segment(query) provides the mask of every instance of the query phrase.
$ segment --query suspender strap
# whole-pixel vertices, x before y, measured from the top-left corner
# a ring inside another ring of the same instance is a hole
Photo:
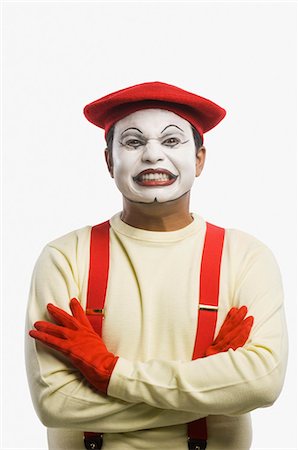
[[[200,292],[198,316],[198,323],[194,349],[193,356],[193,360],[204,356],[206,349],[213,343],[217,318],[218,302],[220,279],[220,273],[221,261],[224,238],[224,229],[208,223],[207,225],[205,240],[202,257],[200,279]]]
[[[96,332],[101,336],[102,334],[102,324],[104,316],[104,309],[107,286],[109,269],[109,249],[110,245],[109,234],[109,230],[110,226],[109,221],[104,222],[91,228],[90,247],[90,256],[89,275],[87,295],[86,313],[91,324]],[[102,438],[102,433],[84,432],[84,444],[86,449],[101,449],[103,441]]]
[[[204,357],[206,350],[213,342],[217,318],[218,303],[220,280],[220,270],[225,230],[209,223],[207,225],[205,239],[202,256],[200,278],[200,292],[198,310],[198,323],[192,360],[193,359]],[[207,424],[206,417],[188,424],[189,448],[193,450],[206,449],[207,445]]]
[[[93,227],[92,226],[90,242],[90,255],[89,280],[87,294],[87,300],[86,313],[95,331],[101,336],[102,332],[102,323],[104,316],[104,309],[109,269],[109,227],[110,229],[109,221],[104,222]]]
[[[214,225],[207,223],[205,239],[202,257],[200,277],[200,295],[198,309],[198,322],[195,342],[192,360],[203,357],[208,346],[212,344],[216,325],[217,316],[221,260],[225,230]],[[109,249],[110,245],[109,236],[109,221],[92,227],[90,245],[90,261],[86,313],[90,322],[97,333],[101,336],[102,332],[102,323],[104,315],[104,307],[107,287],[109,268]],[[188,424],[189,449],[196,450],[205,449],[207,445],[207,430],[206,417]],[[100,449],[102,445],[102,434],[98,433],[84,432],[84,440],[86,449]]]

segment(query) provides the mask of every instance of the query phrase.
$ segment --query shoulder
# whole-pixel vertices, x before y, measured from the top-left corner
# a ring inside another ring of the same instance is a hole
[[[245,251],[256,249],[265,249],[269,250],[266,244],[251,234],[247,232],[234,228],[226,228],[220,224],[215,222],[203,219],[200,215],[195,215],[201,220],[208,224],[212,225],[225,231],[224,244],[226,248],[232,248],[236,249],[236,248],[240,250]]]
[[[267,279],[268,283],[273,283],[273,280],[280,280],[281,278],[280,269],[275,256],[271,249],[263,242],[254,236],[246,232],[236,229],[226,229],[225,242],[225,256],[231,270],[245,278],[248,273],[254,273],[255,282],[261,278],[263,279]]]
[[[90,226],[86,226],[79,229],[74,230],[55,239],[46,244],[45,248],[50,248],[55,249],[62,252],[68,252],[70,249],[77,248],[78,245],[83,245],[89,243],[90,238],[90,234],[92,227]]]
[[[275,272],[279,272],[278,264],[274,254],[267,244],[248,232],[234,228],[225,228],[219,224],[207,221],[212,224],[225,229],[225,234],[223,252],[223,256],[226,262],[229,264],[230,268],[234,267],[236,270],[244,267],[247,269],[252,266],[266,266]]]
[[[89,249],[91,226],[86,226],[82,228],[74,230],[47,243],[42,250],[38,260],[38,264],[47,265],[53,263],[58,266],[63,265],[74,266],[81,258],[85,259],[89,253]]]
[[[79,242],[89,240],[91,229],[92,227],[89,225],[86,226],[82,228],[79,228],[56,238],[46,244],[47,247],[50,247],[60,249],[67,248],[67,247],[78,243]]]
[[[225,242],[226,246],[231,250],[229,251],[239,252],[245,255],[250,254],[257,254],[259,253],[270,254],[273,256],[271,249],[267,245],[267,244],[251,234],[241,230],[232,228],[227,228],[225,231]]]
[[[196,213],[192,213],[194,218],[196,219],[199,224],[199,226],[205,229],[208,224],[215,226],[217,228],[224,230],[224,252],[233,253],[237,253],[245,255],[250,254],[257,253],[261,252],[266,253],[273,255],[272,252],[265,242],[263,242],[259,239],[253,235],[245,231],[239,229],[233,228],[225,228],[222,224],[207,220],[198,214]]]

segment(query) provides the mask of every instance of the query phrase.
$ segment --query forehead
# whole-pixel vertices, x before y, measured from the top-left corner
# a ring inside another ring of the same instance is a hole
[[[117,122],[115,125],[115,134],[121,133],[125,130],[130,127],[134,127],[139,129],[144,133],[161,133],[164,129],[166,127],[170,125],[176,125],[186,133],[192,133],[192,131],[190,123],[178,115],[171,111],[160,109],[151,108],[153,109],[146,109],[140,110],[130,114]],[[175,129],[171,128],[171,132]]]

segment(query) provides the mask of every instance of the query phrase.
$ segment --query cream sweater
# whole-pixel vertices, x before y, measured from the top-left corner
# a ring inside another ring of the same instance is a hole
[[[26,356],[28,377],[33,401],[40,420],[48,427],[49,449],[54,450],[84,450],[82,431],[99,431],[105,433],[103,450],[162,449],[187,450],[186,422],[208,415],[208,450],[238,450],[250,448],[251,434],[249,411],[259,407],[269,406],[275,401],[282,387],[287,359],[287,337],[283,309],[283,295],[279,269],[270,250],[254,237],[240,231],[230,229],[226,231],[222,262],[217,332],[231,307],[245,305],[255,320],[250,338],[244,348],[191,361],[196,331],[200,265],[206,228],[206,223],[200,216],[193,214],[194,221],[184,228],[169,232],[155,232],[134,228],[122,222],[118,213],[111,220],[111,245],[110,268],[103,333],[103,338],[109,350],[120,356],[111,378],[107,396],[92,389],[77,370],[73,368],[65,357],[27,336],[26,343]],[[40,255],[33,274],[27,316],[27,330],[31,329],[35,320],[49,320],[46,310],[47,303],[52,302],[69,312],[69,299],[77,297],[85,308],[89,263],[90,226],[68,234],[48,244]]]

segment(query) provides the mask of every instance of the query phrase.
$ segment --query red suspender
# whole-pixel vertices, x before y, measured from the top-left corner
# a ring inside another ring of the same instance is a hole
[[[213,342],[217,318],[218,303],[220,280],[220,270],[225,230],[209,223],[206,223],[206,233],[202,256],[200,276],[200,291],[198,311],[198,323],[192,360],[204,357],[206,350]],[[196,450],[207,448],[207,428],[206,417],[188,424],[189,448]]]
[[[225,230],[212,224],[207,223],[205,239],[202,257],[200,277],[200,294],[198,310],[198,320],[196,336],[192,360],[203,357],[208,346],[212,344],[217,320],[217,316],[221,260]],[[102,328],[102,322],[104,315],[104,306],[107,286],[109,267],[109,220],[103,223],[92,227],[90,243],[90,257],[89,276],[86,312],[89,320],[97,333],[101,336]],[[207,442],[207,430],[206,419],[204,418],[188,424],[189,448],[197,450],[206,448]],[[90,433],[84,432],[85,446],[88,449],[100,449],[102,444],[102,433]]]
[[[105,222],[93,227],[92,226],[90,240],[90,253],[89,274],[87,294],[87,298],[86,313],[91,324],[96,332],[101,336],[102,334],[102,324],[104,316],[104,307],[107,287],[109,268],[109,249],[110,245],[109,232],[110,227],[109,220]],[[102,433],[84,432],[84,444],[86,449],[101,449],[103,440],[102,439]]]
[[[224,238],[224,229],[211,224],[207,223],[207,227],[205,240],[202,257],[200,279],[200,293],[197,332],[192,360],[205,356],[206,349],[213,343],[217,317],[218,302],[220,279],[220,273],[221,261]]]
[[[87,295],[87,300],[86,313],[95,331],[101,336],[102,330],[102,323],[104,315],[104,309],[109,269],[109,227],[110,229],[109,221],[108,221],[92,227],[90,241],[90,254],[89,277]]]

